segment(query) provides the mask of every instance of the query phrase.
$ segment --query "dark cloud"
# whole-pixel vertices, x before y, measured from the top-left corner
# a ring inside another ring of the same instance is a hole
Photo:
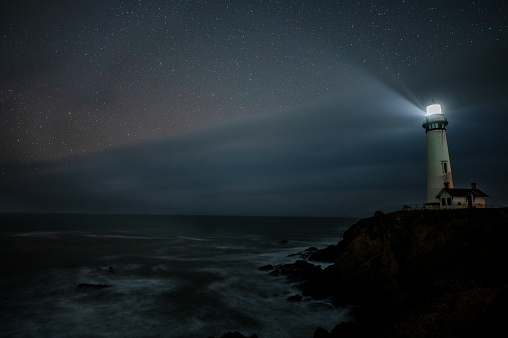
[[[230,121],[159,141],[105,151],[85,157],[7,168],[2,176],[3,199],[15,210],[158,213],[285,215],[311,215],[315,216],[356,215],[384,207],[400,207],[402,203],[419,202],[412,193],[424,185],[424,133],[419,125],[422,119],[419,109],[380,83],[371,80],[358,89],[330,99],[288,110]],[[397,197],[390,201],[383,197],[383,191]]]
[[[289,109],[231,120],[157,141],[103,151],[95,154],[47,162],[6,166],[3,170],[1,185],[3,209],[9,211],[57,211],[192,214],[346,216],[364,216],[378,209],[395,210],[406,204],[423,204],[425,189],[425,134],[421,126],[425,112],[388,86],[365,76],[361,84],[334,97]],[[508,144],[504,128],[507,118],[499,112],[503,99],[499,97],[445,112],[449,119],[448,135],[455,185],[464,187],[474,180],[491,196],[493,204],[506,204],[506,177],[508,161],[499,151]]]

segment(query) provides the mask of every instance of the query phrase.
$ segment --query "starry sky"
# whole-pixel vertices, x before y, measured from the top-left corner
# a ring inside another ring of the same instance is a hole
[[[5,1],[1,6],[0,147],[0,211],[31,212],[87,212],[301,216],[366,216],[377,210],[394,211],[406,204],[424,204],[426,195],[424,109],[434,99],[441,104],[449,123],[447,133],[455,187],[468,187],[470,182],[478,182],[478,188],[489,194],[488,205],[508,205],[508,65],[508,5],[503,1],[321,1],[229,0],[34,1]]]

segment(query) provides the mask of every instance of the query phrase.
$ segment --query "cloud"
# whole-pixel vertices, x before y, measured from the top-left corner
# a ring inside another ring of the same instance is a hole
[[[378,82],[372,81],[359,88],[322,101],[285,110],[232,120],[157,141],[109,150],[83,157],[21,166],[5,166],[2,170],[0,201],[7,211],[51,211],[192,214],[332,216],[365,216],[378,209],[399,209],[404,204],[424,202],[425,188],[425,139],[422,127],[423,112],[390,89]]]

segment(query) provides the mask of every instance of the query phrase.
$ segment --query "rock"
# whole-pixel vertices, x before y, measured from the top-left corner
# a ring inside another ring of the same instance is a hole
[[[279,269],[282,274],[286,275],[289,280],[294,282],[312,279],[320,278],[320,274],[323,272],[320,266],[316,266],[306,261],[302,260],[298,260],[292,264],[285,264],[278,267],[278,271]]]
[[[339,251],[337,245],[330,245],[324,249],[313,251],[315,252],[310,252],[308,259],[313,261],[330,262],[335,262],[336,259],[339,253]]]
[[[302,252],[290,254],[289,253],[288,257],[297,257],[303,260],[307,259],[313,254],[319,252],[319,250],[315,247],[311,247]]]
[[[428,336],[451,337],[460,336],[465,337],[494,336],[497,331],[508,333],[503,323],[508,303],[508,277],[502,271],[508,264],[508,251],[504,242],[508,235],[508,209],[497,209],[423,210],[403,211],[385,214],[378,212],[372,217],[360,220],[343,234],[343,240],[333,246],[314,252],[309,259],[324,256],[333,259],[334,264],[323,270],[305,261],[301,261],[277,267],[290,280],[296,282],[303,295],[318,299],[333,297],[336,305],[361,305],[353,311],[354,321],[337,325],[330,333],[323,329],[316,330],[315,337],[335,337],[372,336],[386,337],[403,336],[421,337]]]
[[[379,336],[374,329],[370,327],[362,325],[356,322],[342,322],[335,326],[329,334],[328,338],[347,338],[366,337],[370,337]]]
[[[315,331],[313,337],[314,338],[327,338],[331,335],[328,332],[328,331],[321,327],[318,327]]]
[[[271,271],[269,275],[272,276],[279,276],[280,274],[280,270],[278,269],[274,269],[276,270]]]
[[[266,265],[259,267],[259,270],[265,271],[269,271],[274,269],[274,268],[271,264],[267,264],[269,265]]]
[[[371,337],[376,336],[376,333],[372,331],[359,326],[354,322],[343,322],[340,324],[335,326],[335,328],[330,332],[320,327],[318,327],[314,333],[313,338],[346,338],[367,337]]]
[[[300,294],[296,294],[296,295],[291,296],[287,298],[287,301],[290,302],[298,302],[302,301],[303,298],[302,297]]]

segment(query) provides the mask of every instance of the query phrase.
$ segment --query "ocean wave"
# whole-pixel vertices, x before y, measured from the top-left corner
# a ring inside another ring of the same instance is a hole
[[[186,240],[195,241],[204,241],[209,242],[207,241],[212,241],[212,239],[208,238],[199,238],[193,237],[181,236],[177,236],[177,238]]]
[[[103,234],[92,234],[89,233],[81,235],[85,237],[102,238],[109,238],[130,239],[135,239],[152,240],[156,239],[157,240],[166,239],[168,238],[149,236],[129,235],[123,235]]]
[[[14,237],[38,237],[53,238],[57,238],[61,236],[62,232],[48,231],[36,231],[32,232],[27,232],[16,234],[12,234],[9,236]]]

